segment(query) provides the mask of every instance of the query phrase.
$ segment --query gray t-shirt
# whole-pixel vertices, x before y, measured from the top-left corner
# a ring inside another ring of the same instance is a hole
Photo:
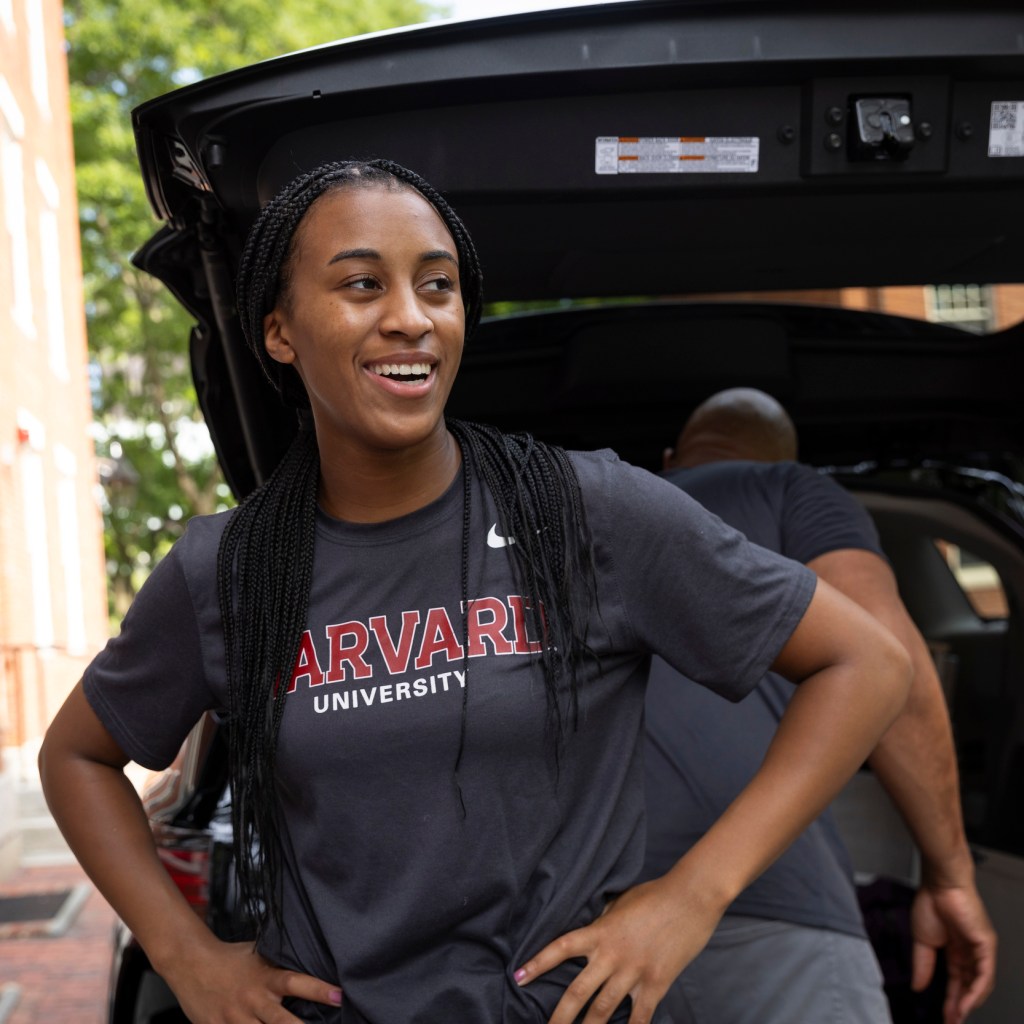
[[[646,781],[648,812],[648,845],[643,879],[662,875],[698,840],[757,771],[794,690],[792,683],[769,672],[751,695],[737,704],[730,704],[684,678],[668,663],[655,657],[646,699]],[[841,549],[863,549],[882,555],[876,530],[866,511],[834,481],[801,464],[724,461],[665,474],[668,479],[757,543],[806,564],[822,554]],[[864,935],[849,858],[828,810],[805,831],[783,855],[731,905],[730,912]]]
[[[572,454],[593,538],[599,601],[588,628],[595,656],[582,664],[579,730],[568,734],[556,771],[545,729],[545,689],[512,574],[493,504],[474,483],[470,527],[468,680],[463,678],[460,560],[464,498],[459,480],[437,502],[395,521],[366,525],[319,517],[308,627],[284,713],[276,762],[286,834],[284,891],[287,937],[269,934],[261,949],[280,964],[341,984],[346,998],[340,1011],[308,1006],[297,1009],[306,1019],[381,1024],[448,1021],[502,1024],[544,1023],[581,964],[568,963],[521,989],[511,973],[555,937],[589,922],[637,877],[643,855],[642,711],[651,651],[658,651],[694,679],[735,700],[757,683],[798,622],[814,590],[813,573],[748,543],[669,483],[604,453]],[[196,519],[148,580],[115,638],[85,673],[90,704],[128,755],[152,769],[167,765],[200,712],[227,703],[214,565],[225,516]],[[468,691],[466,743],[458,775],[467,813],[461,812],[453,771],[459,740],[464,683]]]

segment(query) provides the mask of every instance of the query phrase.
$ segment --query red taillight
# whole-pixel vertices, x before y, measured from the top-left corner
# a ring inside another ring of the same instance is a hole
[[[174,827],[159,823],[153,823],[154,838],[156,842],[158,855],[169,875],[192,907],[205,919],[209,906],[211,851],[212,845],[210,836],[204,832]]]

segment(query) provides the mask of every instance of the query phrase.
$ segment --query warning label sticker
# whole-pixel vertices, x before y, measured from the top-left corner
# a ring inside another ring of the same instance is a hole
[[[988,157],[1024,157],[1024,101],[993,101],[991,107],[988,146]]]
[[[759,137],[597,137],[595,151],[595,173],[600,174],[650,173],[753,173],[758,171],[759,149]]]

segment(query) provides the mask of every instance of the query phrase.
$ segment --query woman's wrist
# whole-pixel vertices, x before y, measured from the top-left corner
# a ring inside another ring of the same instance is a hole
[[[160,926],[146,931],[142,934],[134,932],[155,971],[166,979],[186,964],[198,957],[204,959],[211,955],[221,942],[200,917],[189,908],[182,914],[176,914],[172,922],[165,918]]]

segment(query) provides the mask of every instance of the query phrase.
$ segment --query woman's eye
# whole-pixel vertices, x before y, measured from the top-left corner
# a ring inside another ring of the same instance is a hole
[[[360,290],[369,290],[378,288],[379,286],[376,280],[370,276],[365,276],[352,279],[346,282],[346,286]]]
[[[451,279],[445,276],[442,276],[428,280],[424,283],[423,287],[428,290],[439,291],[448,291],[453,289],[453,283]]]

